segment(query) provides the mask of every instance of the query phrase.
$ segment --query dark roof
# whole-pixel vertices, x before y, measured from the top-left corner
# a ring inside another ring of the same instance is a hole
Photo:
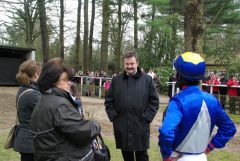
[[[31,48],[23,48],[19,47],[9,46],[0,45],[0,57],[10,57],[14,55],[17,56],[21,56],[26,54],[27,53],[32,52],[30,51],[35,51],[35,49]]]

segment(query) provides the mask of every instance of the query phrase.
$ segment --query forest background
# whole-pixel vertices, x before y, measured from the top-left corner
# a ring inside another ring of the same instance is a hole
[[[226,66],[228,73],[238,73],[240,70],[239,58],[240,50],[240,1],[238,0],[1,0],[0,5],[0,44],[36,49],[36,59],[41,62],[45,62],[53,57],[59,57],[63,59],[77,71],[93,71],[102,70],[108,73],[109,76],[113,74],[122,71],[122,55],[129,50],[135,50],[139,53],[140,59],[140,67],[144,68],[146,72],[151,68],[154,69],[160,78],[161,83],[166,82],[168,77],[172,72],[172,61],[177,55],[187,51],[192,51],[201,54],[205,59],[207,63],[216,64]]]

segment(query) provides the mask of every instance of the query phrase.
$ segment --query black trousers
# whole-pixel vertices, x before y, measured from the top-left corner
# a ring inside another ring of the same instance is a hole
[[[121,153],[122,151],[122,154],[124,161],[149,161],[149,159],[148,155],[147,150],[141,151],[123,151],[122,149]],[[135,155],[135,160],[134,157],[134,153]]]
[[[34,161],[34,153],[20,153],[21,155],[21,161]]]

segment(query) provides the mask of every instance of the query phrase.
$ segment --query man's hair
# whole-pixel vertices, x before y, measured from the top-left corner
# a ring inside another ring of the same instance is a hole
[[[179,88],[180,86],[180,88],[184,86],[190,86],[199,85],[200,84],[200,80],[194,80],[192,81],[186,80],[177,72],[176,76],[177,80],[177,84]]]
[[[58,81],[60,77],[63,72],[66,72],[68,76],[68,79],[71,80],[73,76],[73,73],[71,69],[64,65],[63,60],[62,60],[58,58],[55,58],[50,60],[43,66],[42,71],[38,80],[38,83],[40,91],[43,92],[51,88],[55,87],[55,85]]]
[[[123,59],[127,59],[133,57],[135,57],[137,62],[139,61],[139,59],[138,55],[136,51],[130,51],[126,52],[123,58]]]

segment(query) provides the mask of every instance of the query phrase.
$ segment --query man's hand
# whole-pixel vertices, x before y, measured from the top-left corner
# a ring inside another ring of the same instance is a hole
[[[178,157],[173,157],[172,156],[171,161],[176,161],[180,158]]]
[[[176,161],[182,157],[182,154],[181,154],[176,157],[171,157],[172,160],[170,161]]]

